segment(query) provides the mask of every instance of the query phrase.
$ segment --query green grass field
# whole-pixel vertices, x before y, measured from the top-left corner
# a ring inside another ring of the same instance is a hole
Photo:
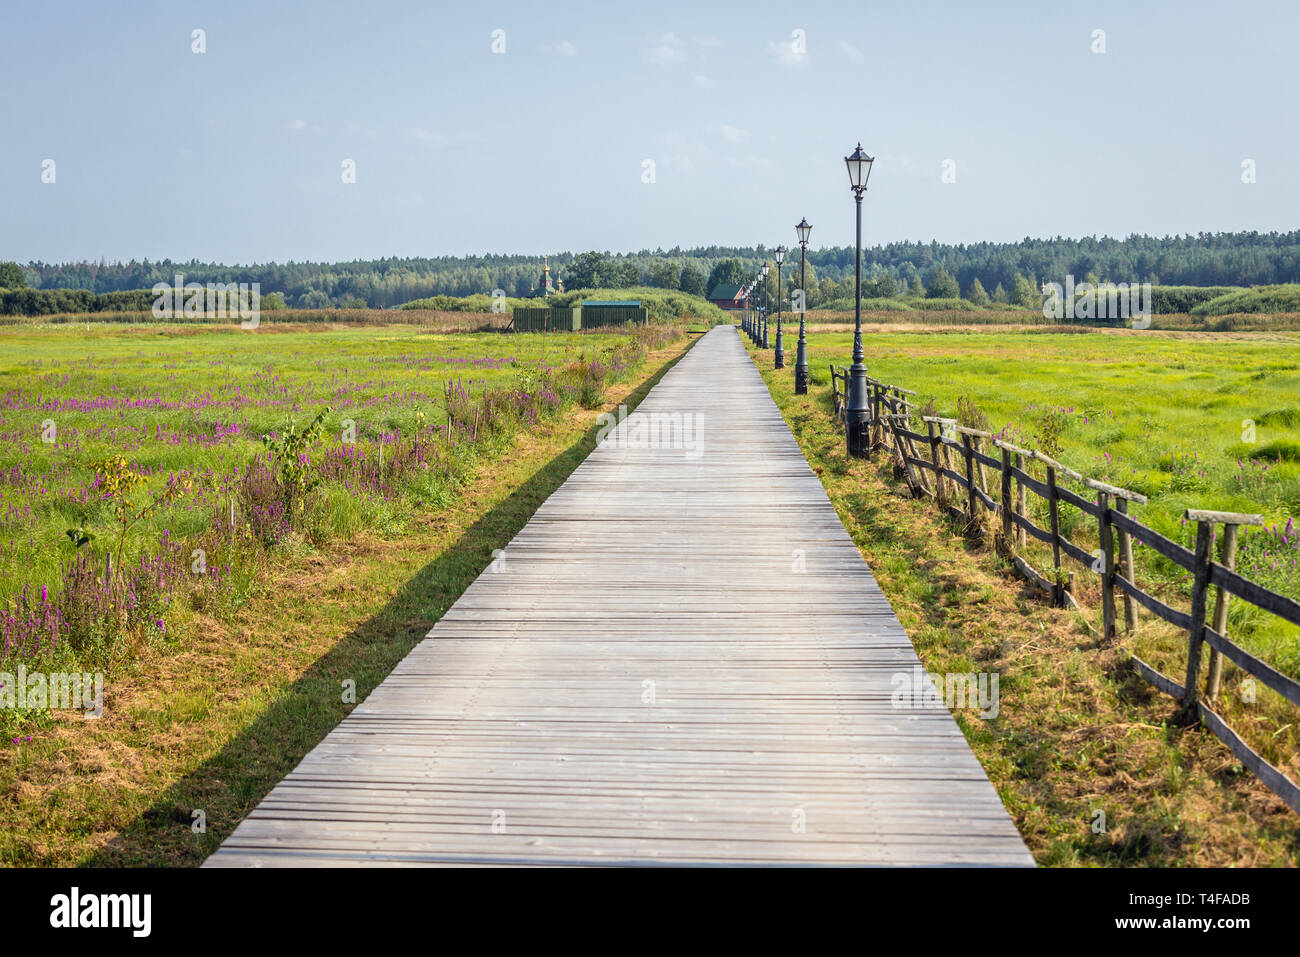
[[[929,334],[872,333],[863,339],[869,376],[916,391],[919,405],[933,401],[933,413],[959,417],[959,400],[968,399],[984,422],[970,421],[1019,446],[1038,449],[1090,477],[1143,493],[1150,501],[1132,512],[1144,524],[1191,548],[1195,525],[1183,523],[1185,509],[1194,508],[1263,514],[1267,527],[1244,532],[1236,566],[1248,577],[1282,594],[1300,598],[1300,415],[1300,334],[1009,333],[952,332]],[[1238,601],[1231,608],[1230,625],[1246,646],[1289,674],[1300,675],[1300,637],[1293,626]],[[1182,598],[1190,585],[1185,571],[1139,544],[1135,555],[1141,579],[1165,594]],[[822,333],[810,337],[810,364],[814,381],[829,385],[828,364],[848,365],[852,350],[852,334]],[[1094,524],[1074,508],[1062,508],[1062,531],[1089,551],[1098,545]],[[1041,527],[1045,527],[1045,503],[1030,495]]]
[[[932,399],[940,415],[958,416],[958,399],[969,398],[986,418],[990,430],[1016,444],[1041,449],[1086,475],[1146,494],[1152,501],[1139,512],[1144,522],[1172,537],[1185,537],[1180,518],[1187,507],[1261,513],[1271,525],[1300,516],[1300,336],[1288,334],[1245,336],[971,333],[921,335],[878,333],[863,340],[869,376],[916,391],[920,404]],[[848,365],[853,345],[850,334],[815,334],[810,341],[810,362],[816,381],[828,382],[828,364]],[[1300,594],[1293,553],[1285,567],[1245,554],[1242,565],[1290,594]]]
[[[0,671],[103,670],[105,708],[98,721],[65,710],[0,708],[0,865],[196,865],[353,705],[339,690],[348,681],[363,701],[594,447],[599,410],[634,405],[688,344],[674,327],[653,326],[607,334],[433,334],[417,325],[305,330],[284,326],[250,333],[215,327],[102,326],[10,329],[0,334],[0,616],[6,642]],[[131,526],[110,584],[105,582],[104,553],[116,550],[115,505],[96,478],[95,461],[111,454],[145,482],[130,495],[139,508],[171,484],[182,492]],[[312,487],[279,512],[285,477],[258,437],[296,419],[299,430],[328,406],[318,438],[305,452]],[[70,527],[94,536],[79,550],[64,532]],[[207,816],[206,832],[190,828],[196,808]],[[194,549],[206,551],[206,571],[195,571]]]
[[[238,605],[262,560],[277,549],[319,548],[363,530],[399,532],[414,508],[444,505],[482,454],[570,404],[589,404],[605,383],[625,376],[646,351],[632,333],[547,335],[430,334],[415,326],[248,332],[228,327],[96,326],[88,330],[65,326],[8,330],[0,338],[0,605],[10,610],[0,624],[5,643],[0,658],[74,654],[82,664],[111,663],[129,653],[131,643],[168,635],[179,577],[206,603]],[[81,579],[100,577],[110,555],[118,570],[129,623],[114,634],[84,633],[74,611],[58,602]],[[309,446],[277,452],[262,442],[307,427],[320,415],[318,434]],[[109,458],[137,487],[118,496],[108,495]],[[307,461],[297,495],[284,468],[302,455]],[[88,567],[73,575],[74,559]]]
[[[786,339],[786,368],[774,371],[772,352],[747,346],[793,433],[930,672],[991,671],[1001,674],[1003,713],[991,722],[959,712],[955,716],[1040,863],[1055,865],[1293,865],[1299,860],[1291,812],[1208,731],[1171,722],[1177,705],[1136,676],[1126,660],[1133,653],[1181,681],[1188,635],[1146,613],[1112,642],[1099,638],[1099,590],[1092,575],[1075,565],[1081,613],[1054,610],[1019,578],[986,537],[975,538],[927,499],[913,499],[882,455],[870,461],[847,458],[843,428],[832,415],[828,364],[849,365],[853,337],[838,330],[810,336],[810,394],[793,395],[794,335]],[[1151,494],[1151,504],[1133,509],[1137,518],[1189,545],[1180,517],[1187,506],[1261,512],[1280,528],[1246,537],[1237,567],[1275,589],[1296,595],[1296,535],[1285,524],[1296,513],[1297,464],[1288,451],[1296,442],[1299,337],[1275,335],[1090,334],[871,331],[863,341],[869,375],[933,398],[935,412],[956,417],[960,398],[971,400],[992,431],[1029,448],[1052,445],[1057,458],[1081,472]],[[1229,662],[1216,708],[1249,745],[1295,780],[1300,773],[1300,744],[1294,705],[1264,687],[1244,695],[1241,671]],[[1229,620],[1230,637],[1277,668],[1300,675],[1300,634],[1279,619],[1234,599]],[[1187,576],[1148,548],[1136,549],[1137,581],[1177,607],[1187,609]],[[1063,507],[1062,530],[1086,550],[1096,546],[1095,522]],[[1032,541],[1023,553],[1050,576],[1051,551]],[[1100,809],[1110,823],[1102,834],[1089,827]],[[1243,420],[1255,422],[1255,442],[1243,442]],[[1276,458],[1252,464],[1261,451]]]

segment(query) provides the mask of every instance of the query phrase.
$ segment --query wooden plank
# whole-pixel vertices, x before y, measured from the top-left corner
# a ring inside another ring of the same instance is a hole
[[[1141,677],[1162,692],[1178,700],[1182,699],[1184,695],[1184,688],[1161,673],[1152,668],[1136,655],[1130,659]]]
[[[1195,556],[1191,551],[1120,512],[1112,512],[1111,517],[1112,524],[1134,536],[1140,543],[1148,546],[1185,569],[1192,570],[1195,563]]]
[[[1046,473],[1047,499],[1049,507],[1050,533],[1050,543],[1053,553],[1054,587],[1055,603],[1063,604],[1061,576],[1061,542],[1056,474],[1057,465],[1053,463],[1047,465]],[[1035,458],[1041,458],[1048,462],[1052,461],[1035,453]]]
[[[1114,640],[1117,636],[1114,584],[1116,572],[1113,530],[1109,521],[1110,509],[1110,493],[1101,490],[1098,503],[1099,539],[1102,564],[1103,627],[1102,634],[1106,640]]]
[[[1294,811],[1300,814],[1300,787],[1246,744],[1218,715],[1203,704],[1198,704],[1199,714],[1204,724],[1232,750],[1239,760]]]
[[[1050,597],[1055,595],[1055,585],[1035,569],[1022,557],[1018,555],[1012,555],[1012,561],[1024,577]]]
[[[1189,521],[1205,522],[1225,524],[1238,526],[1242,525],[1257,526],[1263,526],[1263,517],[1257,514],[1253,514],[1193,509],[1187,509],[1184,517]]]
[[[1224,591],[1241,598],[1294,624],[1300,625],[1300,602],[1269,590],[1246,578],[1217,562],[1212,562],[1210,568],[1210,582]]]
[[[1026,489],[1023,453],[1013,449],[1015,456],[1013,476],[1016,480],[1016,492],[1015,515],[1019,518],[1027,519]],[[1017,545],[1023,548],[1026,544],[1025,529],[1021,526],[1017,531]]]
[[[1027,488],[1043,498],[1047,498],[1049,492],[1046,484],[1037,480],[1027,473],[1023,468],[1017,466],[1013,468],[1013,476],[1021,486],[1022,489]],[[1019,512],[1024,513],[1024,509],[1022,507]],[[1023,503],[1023,493],[1021,497]]]
[[[1134,562],[1132,548],[1132,537],[1123,529],[1116,526],[1120,556],[1121,567],[1119,573],[1126,577],[1130,583],[1135,580]],[[1136,606],[1130,592],[1124,591],[1125,622],[1127,631],[1132,632],[1137,626]],[[1119,495],[1116,504],[1117,511],[1122,514],[1127,512],[1129,499]]]
[[[1121,575],[1117,575],[1115,581],[1116,585],[1140,604],[1166,621],[1183,630],[1188,630],[1191,626],[1191,615],[1173,608],[1150,594]]]
[[[1212,627],[1206,626],[1203,633],[1205,641],[1216,651],[1231,660],[1248,673],[1258,678],[1265,684],[1294,704],[1300,705],[1300,683],[1278,671],[1258,658],[1248,653]]]
[[[1205,698],[1212,704],[1215,700],[1220,689],[1223,656],[1217,647],[1212,644],[1208,662]],[[1218,635],[1226,637],[1230,596],[1221,586],[1216,588],[1215,605],[1212,625],[1207,626],[1207,630],[1212,630]],[[1234,524],[1226,524],[1221,545],[1221,563],[1228,570],[1235,570],[1238,526]],[[1213,580],[1213,567],[1210,575]]]
[[[1048,544],[1052,543],[1052,536],[1050,532],[1039,527],[1029,519],[1019,514],[1012,514],[1012,521],[1024,531],[1041,541]]]
[[[502,549],[498,570],[485,570],[396,668],[260,802],[207,862],[208,866],[417,866],[817,864],[1032,866],[1032,858],[948,709],[898,700],[898,678],[928,682],[917,655],[782,418],[733,327],[719,327],[704,336]],[[699,416],[702,440],[697,450],[643,447],[632,441],[636,414]],[[915,459],[899,429],[900,453]]]
[[[1088,500],[1068,489],[1058,485],[1056,491],[1058,499],[1079,509],[1086,514],[1096,518],[1099,514],[1099,508],[1097,504]]]
[[[1200,520],[1197,525],[1197,534],[1194,567],[1194,577],[1191,600],[1191,621],[1189,629],[1187,663],[1182,712],[1185,718],[1194,715],[1197,703],[1197,681],[1203,641],[1203,632],[1206,621],[1207,603],[1215,528],[1214,523],[1208,520]]]
[[[1009,552],[1014,548],[1013,535],[1013,526],[1011,518],[1012,508],[1012,499],[1011,486],[1012,478],[1011,471],[1012,467],[1010,450],[1002,447],[1000,483],[1000,506],[1002,521],[1002,533],[1004,548]]]

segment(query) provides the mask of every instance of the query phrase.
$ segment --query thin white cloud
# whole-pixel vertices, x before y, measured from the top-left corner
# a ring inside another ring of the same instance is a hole
[[[808,57],[808,53],[801,51],[796,51],[793,39],[779,42],[769,41],[769,47],[781,65],[793,67],[802,67],[806,65]]]
[[[738,157],[728,157],[726,161],[728,165],[734,168],[748,168],[765,169],[771,167],[771,161],[766,158],[753,155]]]
[[[290,124],[291,128],[296,131],[304,131],[307,126],[306,121],[301,119],[295,119]]]
[[[578,53],[576,46],[572,43],[566,40],[556,44],[544,44],[542,47],[543,52],[549,55],[556,56],[574,57]]]
[[[713,127],[709,127],[709,132],[716,133],[732,143],[738,143],[745,139],[747,135],[747,131],[728,124],[723,124]]]
[[[686,57],[685,46],[681,38],[672,32],[665,32],[652,38],[651,42],[644,52],[648,62],[664,65],[683,61]]]
[[[447,139],[445,135],[419,127],[411,127],[409,133],[418,140],[425,143],[444,143]]]
[[[705,75],[695,75],[691,80],[696,86],[706,90],[711,90],[716,87],[716,83],[712,78]]]
[[[838,45],[842,53],[855,62],[860,63],[865,62],[865,57],[861,50],[843,40],[839,40]]]

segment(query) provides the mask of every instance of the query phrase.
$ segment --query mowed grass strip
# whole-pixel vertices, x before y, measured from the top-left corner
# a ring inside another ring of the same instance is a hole
[[[848,459],[842,427],[832,418],[827,362],[849,365],[852,338],[836,334],[812,339],[812,384],[808,396],[793,395],[793,342],[787,338],[787,368],[773,371],[771,351],[749,350],[788,423],[930,673],[998,673],[1001,712],[987,721],[973,709],[954,714],[1040,864],[1066,866],[1296,865],[1300,860],[1295,814],[1246,770],[1209,731],[1172,726],[1175,704],[1134,675],[1126,660],[1135,648],[1167,639],[1168,633],[1150,623],[1108,647],[1083,615],[1051,609],[985,542],[973,542],[927,500],[913,500],[885,462]],[[971,393],[975,383],[952,362],[924,365],[935,357],[962,355],[988,336],[872,337],[867,342],[870,374],[925,393],[929,385],[952,397]],[[1055,337],[1030,334],[982,342],[982,363],[1002,377],[1004,386],[1043,384],[1045,402],[1062,403],[1049,392],[1056,372],[1036,381],[1034,371],[1058,345]],[[1247,723],[1249,743],[1261,749],[1271,739],[1273,758],[1295,775],[1295,746],[1285,720],[1261,695],[1259,706],[1248,710],[1237,701],[1227,712],[1235,728]],[[1069,342],[1061,347],[1072,358],[1063,388],[1083,389],[1086,364]],[[1248,344],[1247,366],[1268,361],[1268,343]],[[987,385],[981,394],[996,416],[996,400],[1015,402]],[[1124,362],[1142,362],[1131,343]]]

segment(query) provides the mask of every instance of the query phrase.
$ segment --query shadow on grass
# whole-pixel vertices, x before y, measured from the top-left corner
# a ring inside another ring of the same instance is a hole
[[[492,550],[502,547],[520,531],[543,502],[558,489],[595,446],[599,425],[593,425],[582,437],[535,472],[500,503],[480,518],[456,541],[404,583],[384,607],[340,640],[216,755],[177,782],[107,844],[81,862],[83,866],[102,867],[199,865],[248,813],[353,708],[340,702],[341,681],[354,678],[359,702],[386,677],[492,560]],[[674,359],[621,400],[632,410],[680,358]],[[192,831],[194,809],[203,809],[207,832],[198,835]]]

